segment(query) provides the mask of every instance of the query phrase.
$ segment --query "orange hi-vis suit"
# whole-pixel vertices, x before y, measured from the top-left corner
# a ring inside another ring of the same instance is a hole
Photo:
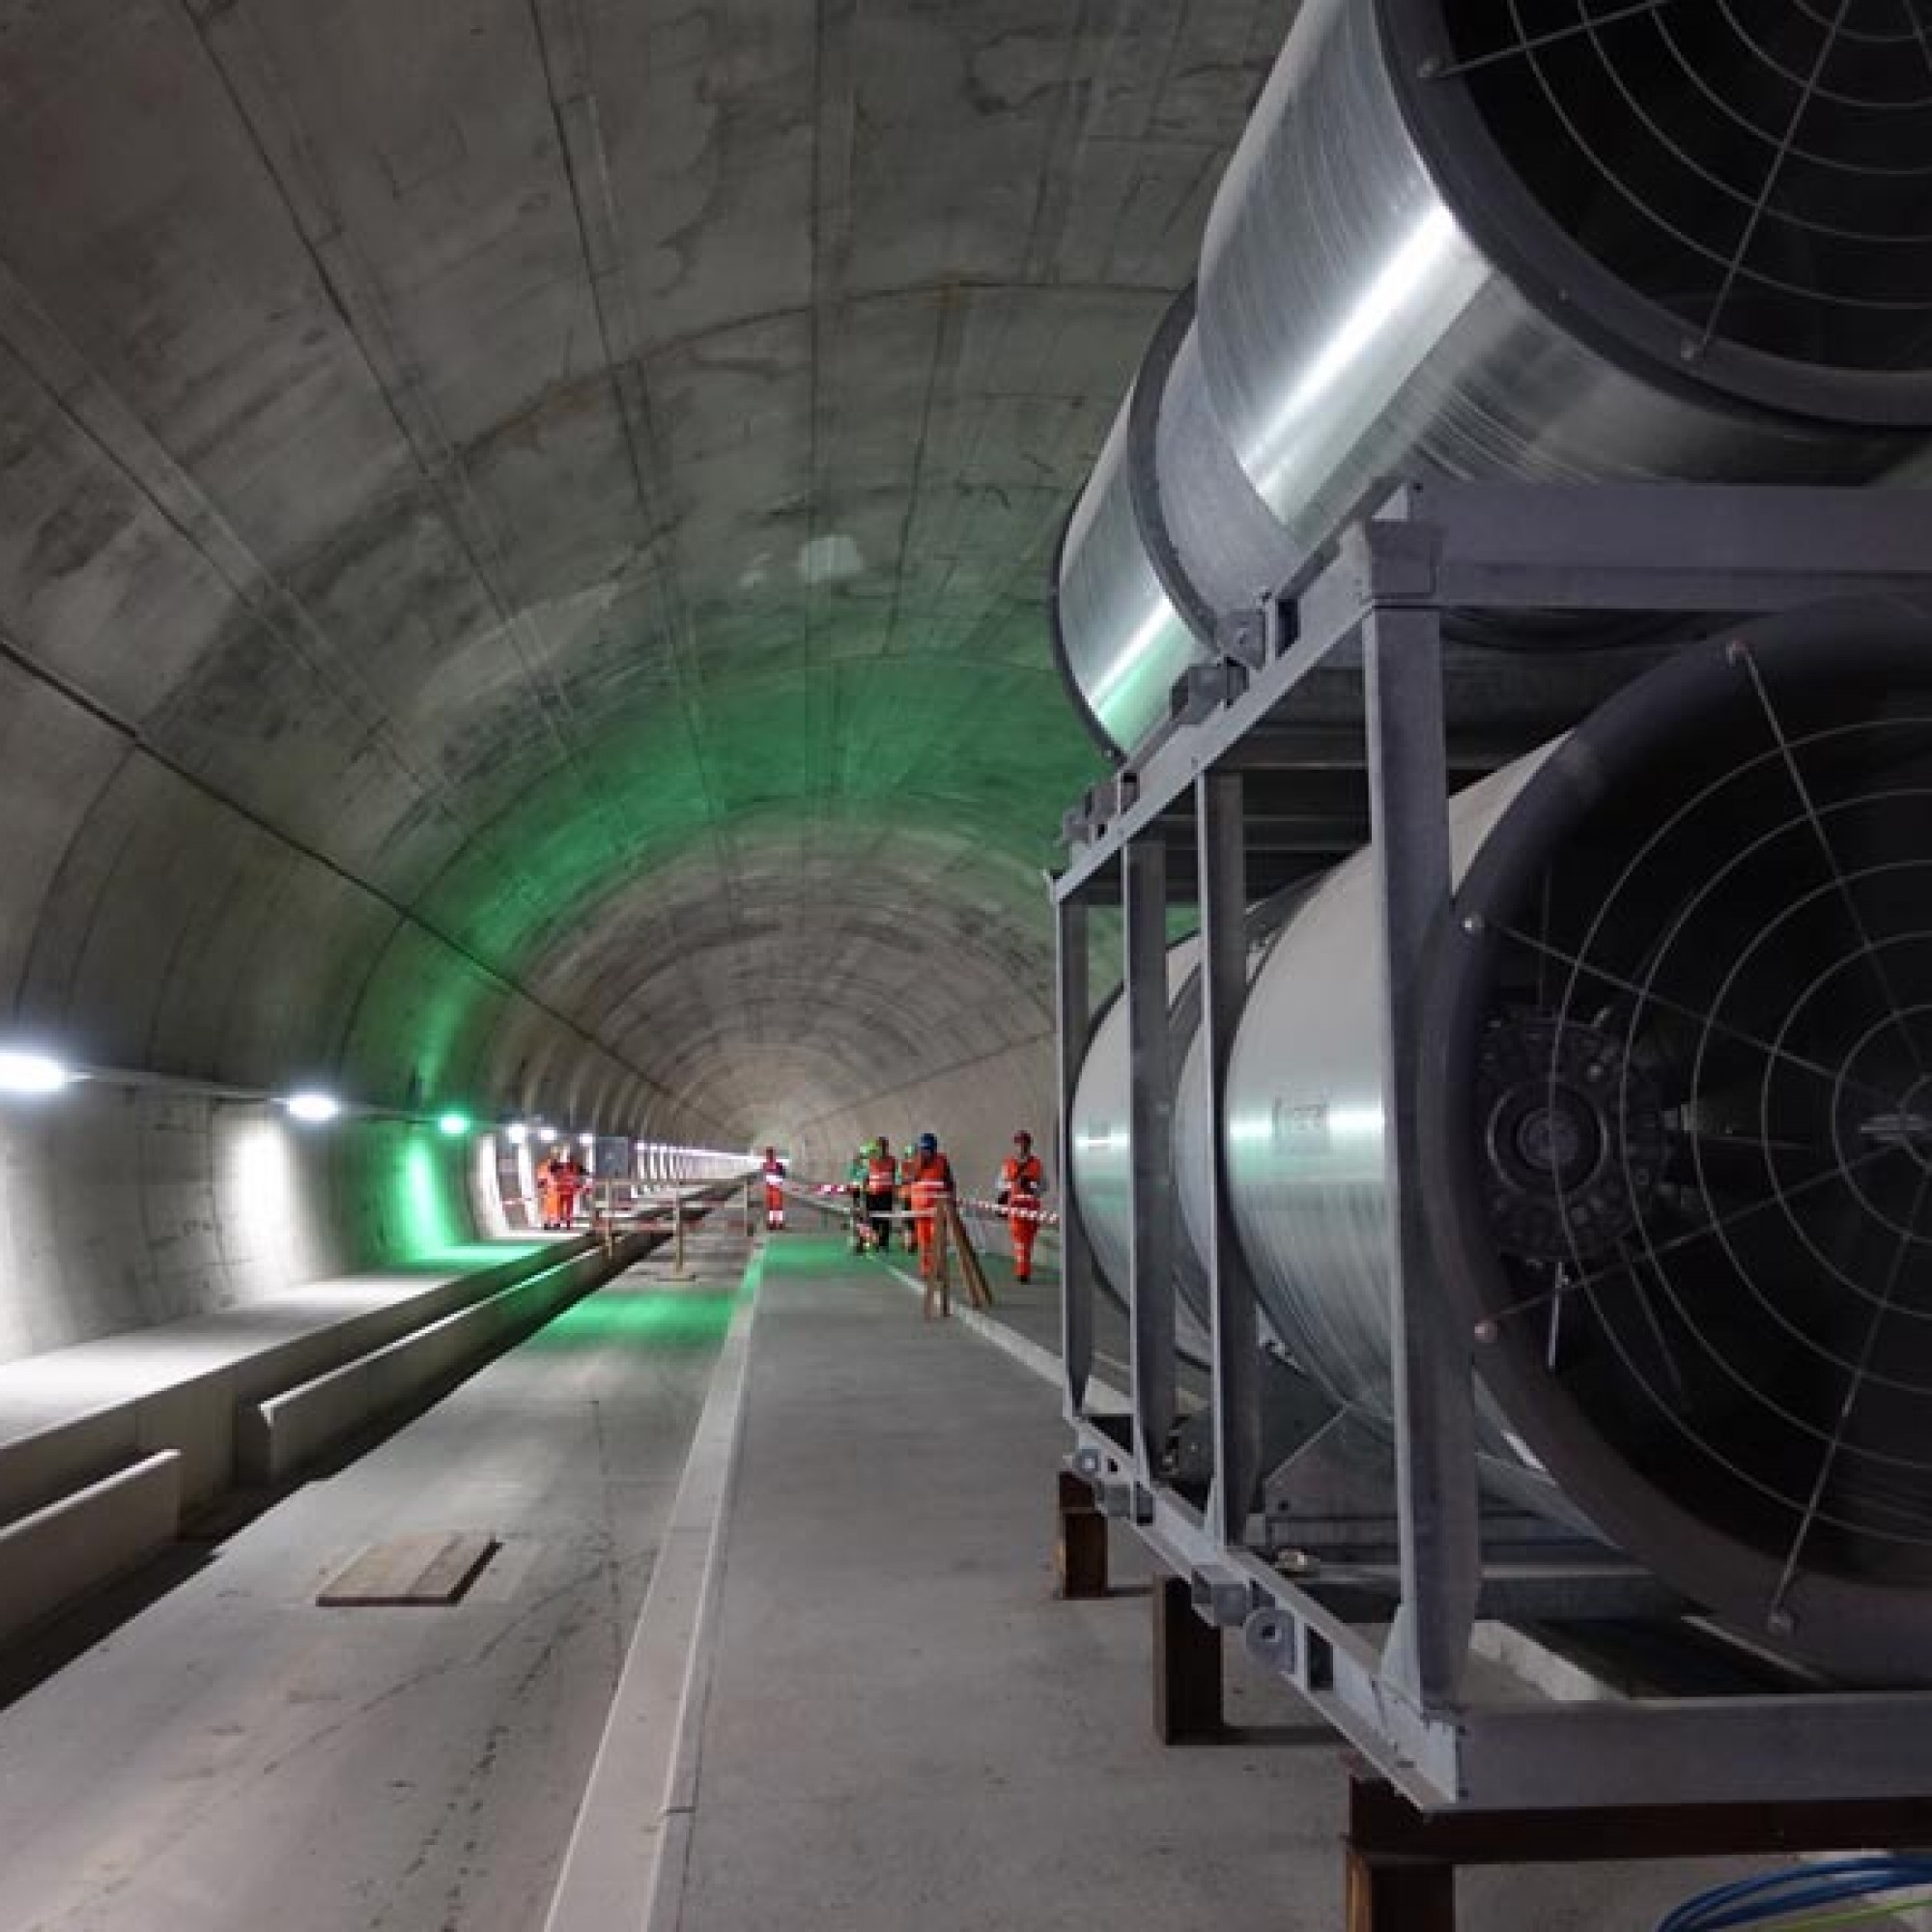
[[[571,1155],[561,1153],[554,1155],[539,1168],[537,1176],[540,1184],[542,1225],[547,1229],[567,1229],[574,1220],[577,1201],[585,1181],[584,1172]]]
[[[1007,1207],[1016,1281],[1024,1283],[1030,1280],[1033,1251],[1040,1225],[1039,1216],[1045,1178],[1043,1163],[1027,1148],[1002,1164],[1000,1201]]]
[[[892,1214],[897,1190],[898,1163],[891,1153],[874,1151],[867,1157],[864,1185],[865,1210],[875,1242],[882,1253],[891,1248]]]
[[[772,1230],[782,1230],[784,1226],[785,1203],[782,1183],[786,1173],[785,1164],[771,1151],[767,1151],[763,1166],[767,1229]]]
[[[917,1154],[908,1177],[908,1199],[913,1217],[911,1225],[919,1249],[922,1276],[929,1278],[934,1270],[937,1236],[936,1219],[940,1204],[953,1195],[954,1185],[951,1163],[943,1152]]]

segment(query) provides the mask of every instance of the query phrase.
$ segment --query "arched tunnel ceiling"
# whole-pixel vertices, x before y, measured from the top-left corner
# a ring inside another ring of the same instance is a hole
[[[215,1077],[276,1079],[300,1061],[419,1091],[455,1075],[510,1086],[595,1041],[587,1098],[640,1082],[719,1130],[748,1130],[774,1103],[823,1110],[890,1087],[876,1062],[940,1068],[1048,1030],[1047,918],[1039,882],[1062,810],[1097,764],[1053,674],[1040,599],[1051,542],[1166,298],[1189,276],[1211,189],[1286,26],[1291,0],[0,0],[0,735],[15,829],[0,956],[16,1022],[67,1030],[93,1055]]]

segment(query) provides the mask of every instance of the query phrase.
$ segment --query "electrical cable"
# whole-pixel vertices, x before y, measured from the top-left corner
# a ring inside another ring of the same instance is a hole
[[[1877,1854],[1804,1865],[1717,1886],[1684,1902],[1660,1921],[1658,1932],[1732,1932],[1732,1928],[1776,1925],[1780,1932],[1798,1932],[1799,1926],[1820,1921],[1794,1919],[1792,1914],[1828,1912],[1831,1907],[1911,1887],[1932,1885],[1932,1856]],[[1877,1910],[1881,1912],[1904,1910],[1894,1903]],[[1840,1918],[1825,1923],[1847,1922]]]
[[[1925,1894],[1913,1899],[1893,1900],[1849,1912],[1787,1921],[1782,1925],[1774,1928],[1774,1932],[1832,1932],[1832,1928],[1890,1918],[1898,1914],[1916,1911],[1932,1903],[1932,1894]]]

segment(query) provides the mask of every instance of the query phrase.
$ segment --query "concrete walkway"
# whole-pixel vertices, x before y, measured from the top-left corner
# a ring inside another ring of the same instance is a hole
[[[751,1341],[746,1404],[709,1668],[693,1701],[691,1808],[650,1932],[1163,1932],[1222,1924],[1329,1932],[1341,1925],[1342,1770],[1333,1736],[1231,1655],[1230,1717],[1254,1734],[1228,1746],[1168,1752],[1151,1735],[1147,1599],[1138,1543],[1115,1532],[1116,1598],[1088,1605],[1057,1602],[1050,1563],[1052,1479],[1066,1440],[1050,1387],[957,1323],[926,1325],[902,1285],[827,1238],[789,1235],[770,1244]],[[1475,1932],[1639,1932],[1719,1868],[1682,1865],[1471,1874],[1463,1880],[1464,1922]]]
[[[671,1284],[664,1254],[632,1267],[336,1475],[308,1483],[243,1529],[99,1597],[42,1644],[0,1668],[0,1932],[529,1932],[548,1901],[745,1267],[744,1237],[704,1230],[690,1242],[696,1282]],[[367,1546],[414,1533],[495,1534],[503,1547],[456,1606],[321,1609],[316,1591]]]

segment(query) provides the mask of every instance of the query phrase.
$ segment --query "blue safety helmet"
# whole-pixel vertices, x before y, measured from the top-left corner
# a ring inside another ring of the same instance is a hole
[[[929,1131],[920,1135],[917,1144],[919,1151],[923,1153],[937,1153],[939,1145],[937,1136]]]

